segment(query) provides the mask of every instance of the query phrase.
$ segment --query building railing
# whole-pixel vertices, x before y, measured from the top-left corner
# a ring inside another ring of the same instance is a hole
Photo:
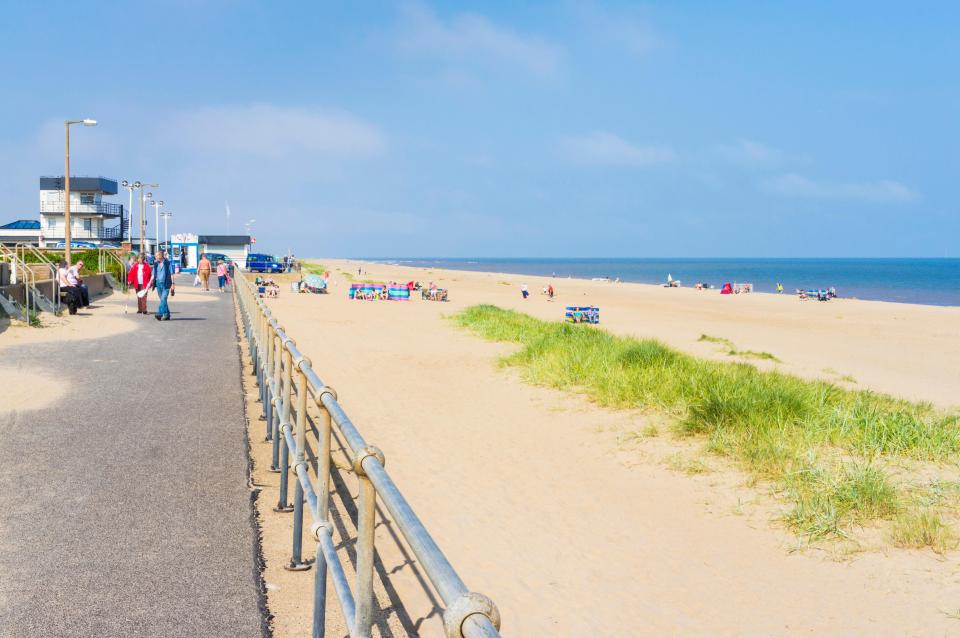
[[[238,272],[234,288],[264,413],[267,439],[272,442],[272,469],[280,471],[280,501],[276,510],[287,511],[288,472],[295,474],[291,570],[307,568],[302,556],[304,498],[312,520],[310,532],[317,542],[312,637],[325,637],[326,586],[328,569],[351,638],[368,638],[371,634],[374,600],[373,581],[377,498],[385,506],[446,607],[442,614],[446,638],[499,638],[500,613],[491,599],[467,588],[384,468],[385,458],[379,449],[368,444],[339,404],[336,392],[321,381],[308,358],[298,350],[293,339],[285,332],[245,275]],[[351,589],[333,539],[333,525],[329,519],[331,472],[331,438],[334,427],[353,455],[350,470],[359,480],[356,551],[357,558],[355,591]],[[310,475],[306,441],[308,401],[320,410],[314,480]]]
[[[122,235],[120,226],[88,230],[75,228],[71,229],[71,237],[72,241],[87,239],[107,239],[120,240]],[[52,228],[46,228],[42,229],[40,234],[43,236],[45,241],[58,240],[65,240],[63,225]]]
[[[115,216],[121,216],[125,207],[121,204],[103,202],[85,203],[71,198],[71,214],[93,214]],[[40,213],[52,215],[55,214],[62,215],[65,211],[65,201],[63,199],[48,201],[40,201]]]

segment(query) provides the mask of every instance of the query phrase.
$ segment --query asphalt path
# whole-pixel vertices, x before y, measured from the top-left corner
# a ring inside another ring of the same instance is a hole
[[[238,350],[232,296],[211,292],[208,301],[171,302],[173,320],[162,322],[132,314],[141,324],[131,333],[93,340],[21,346],[0,352],[4,365],[58,376],[70,385],[67,397],[52,408],[0,417],[0,637],[50,636],[214,636],[247,637],[266,635],[258,565],[258,546],[247,479],[248,464]]]

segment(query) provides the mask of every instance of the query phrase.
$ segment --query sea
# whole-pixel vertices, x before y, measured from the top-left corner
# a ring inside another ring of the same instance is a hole
[[[665,283],[669,275],[688,287],[700,282],[719,288],[726,282],[752,283],[757,292],[776,292],[777,281],[783,284],[785,294],[802,290],[835,288],[839,297],[945,306],[960,306],[960,259],[953,258],[552,258],[387,258],[367,258],[372,261],[422,267],[590,279],[597,278],[652,284]]]

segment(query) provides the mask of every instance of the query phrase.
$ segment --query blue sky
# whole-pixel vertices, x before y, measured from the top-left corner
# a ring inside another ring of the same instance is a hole
[[[174,214],[170,231],[227,232],[226,202],[234,233],[250,218],[260,248],[319,256],[959,256],[960,8],[956,3],[588,3],[278,3],[220,0],[158,0],[150,3],[72,2],[17,3],[5,8],[0,28],[0,75],[6,79],[0,101],[0,221],[37,216],[37,176],[62,173],[62,119],[94,116],[101,125],[72,133],[72,172],[160,182],[157,192]]]

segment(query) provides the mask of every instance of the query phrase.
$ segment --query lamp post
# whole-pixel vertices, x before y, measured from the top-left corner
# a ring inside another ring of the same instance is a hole
[[[164,201],[155,201],[151,200],[149,204],[154,207],[155,211],[156,239],[154,249],[154,253],[159,247],[160,240],[159,221],[159,209],[164,205]],[[152,198],[152,193],[147,195]]]
[[[151,184],[136,182],[134,185],[140,189],[140,254],[144,254],[144,238],[146,221],[145,220],[145,198],[144,187],[159,187],[159,184]],[[152,198],[152,192],[146,194],[146,198]]]
[[[171,248],[171,244],[168,229],[168,222],[169,218],[173,216],[173,213],[169,211],[164,211],[159,214],[164,220],[164,231],[165,247],[168,253]]]
[[[128,218],[127,231],[132,242],[132,203],[133,191],[140,187],[138,186],[141,182],[134,182],[132,183],[127,180],[124,180],[120,183],[122,187],[128,190],[129,196],[129,205],[126,213]],[[121,221],[121,244],[125,239],[123,231],[123,218]]]
[[[68,264],[68,268],[71,264],[71,243],[70,190],[70,126],[73,124],[82,124],[85,126],[95,126],[98,121],[86,118],[81,120],[65,120],[65,207],[64,211],[65,225],[65,259]]]

